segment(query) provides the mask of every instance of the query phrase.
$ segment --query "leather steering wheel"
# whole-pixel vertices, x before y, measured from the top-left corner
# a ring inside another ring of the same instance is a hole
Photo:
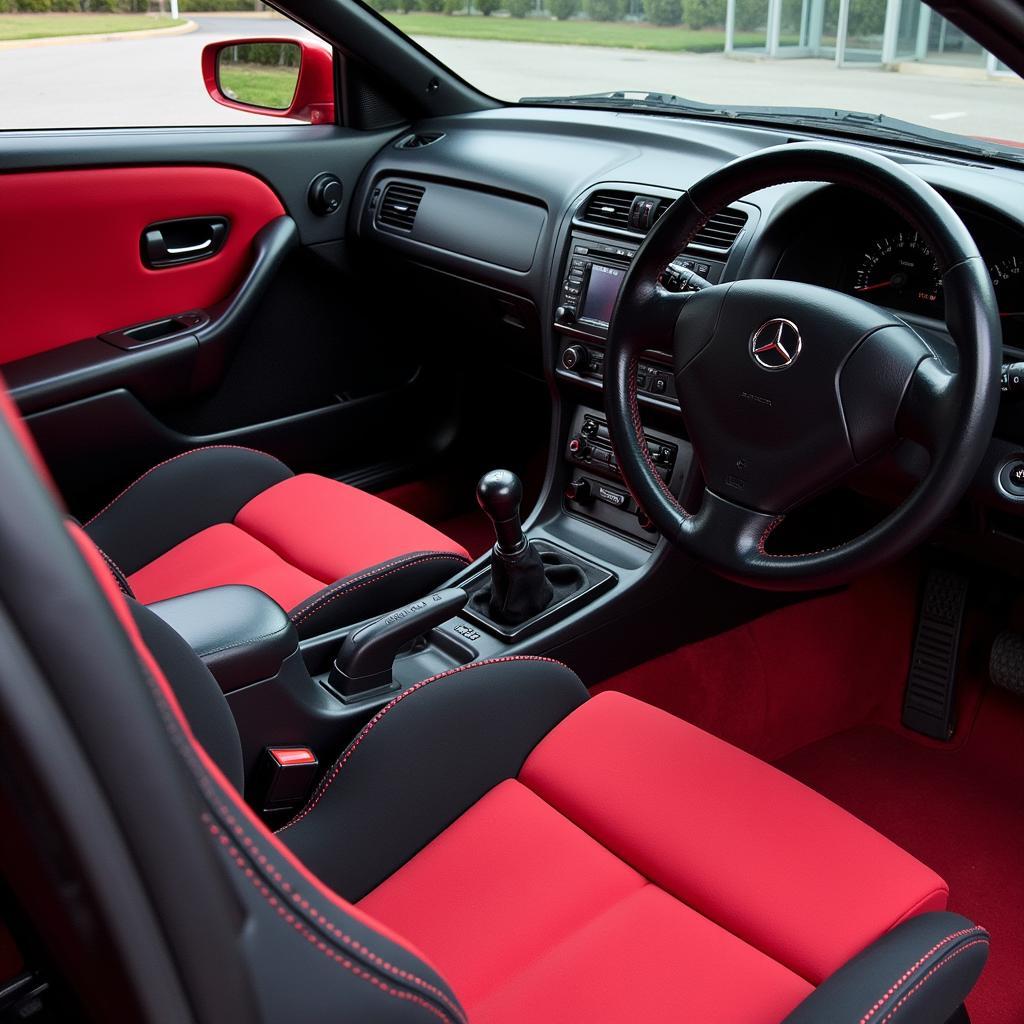
[[[1001,335],[992,281],[975,243],[950,205],[927,183],[885,157],[843,145],[804,143],[774,147],[736,160],[700,181],[664,213],[634,257],[615,309],[606,349],[605,409],[617,458],[630,492],[667,539],[727,577],[770,589],[808,589],[836,585],[901,555],[923,540],[949,512],[968,486],[991,439],[998,409]],[[958,348],[957,366],[949,365],[902,319],[857,298],[823,287],[780,280],[741,280],[684,292],[669,292],[658,279],[712,214],[750,193],[774,185],[800,181],[834,183],[864,191],[888,204],[923,237],[936,257],[943,282],[947,327]],[[920,442],[931,456],[927,474],[905,501],[870,530],[836,547],[800,554],[772,554],[768,540],[786,515],[903,439]],[[637,399],[636,369],[640,351],[653,348],[673,352],[678,401],[706,485],[698,510],[685,510],[659,475],[645,444]]]

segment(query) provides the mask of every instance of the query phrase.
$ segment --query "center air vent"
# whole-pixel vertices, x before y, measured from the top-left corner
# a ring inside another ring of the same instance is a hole
[[[671,201],[660,197],[621,191],[603,190],[594,193],[586,203],[579,219],[594,226],[611,227],[629,231],[641,235],[645,235],[668,207]]]
[[[586,204],[581,219],[592,224],[629,230],[630,211],[636,194],[616,191],[598,191],[593,194]]]
[[[746,224],[748,217],[744,211],[736,207],[727,207],[712,216],[693,238],[686,251],[697,249],[721,255],[728,253]]]
[[[387,187],[381,200],[377,217],[378,223],[400,231],[408,232],[412,230],[418,209],[426,190],[422,186],[399,183],[393,183]]]

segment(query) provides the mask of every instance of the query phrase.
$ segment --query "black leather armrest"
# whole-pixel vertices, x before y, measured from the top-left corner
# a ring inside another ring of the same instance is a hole
[[[152,604],[149,608],[178,633],[202,659],[225,692],[275,676],[286,658],[297,650],[298,638],[294,625],[276,602],[256,588],[242,585],[228,585],[195,592]]]
[[[954,1019],[988,959],[989,933],[956,913],[938,912],[916,916],[881,937],[828,978],[787,1017],[782,1024],[835,1024],[840,1021],[863,1021],[869,1024],[943,1024]]]

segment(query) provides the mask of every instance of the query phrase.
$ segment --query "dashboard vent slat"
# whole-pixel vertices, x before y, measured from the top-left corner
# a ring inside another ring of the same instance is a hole
[[[590,198],[585,205],[581,219],[591,224],[629,230],[629,215],[635,197],[634,193],[605,190],[596,192]]]
[[[426,190],[422,186],[398,183],[388,185],[380,202],[377,218],[378,223],[403,232],[410,232],[414,224],[417,212]]]
[[[711,216],[703,227],[694,236],[687,250],[696,249],[708,251],[723,255],[729,252],[745,226],[748,218],[744,211],[735,207],[728,207]]]

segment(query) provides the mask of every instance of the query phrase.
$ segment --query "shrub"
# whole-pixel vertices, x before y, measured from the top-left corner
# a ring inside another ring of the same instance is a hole
[[[17,11],[25,13],[41,13],[51,11],[51,4],[50,0],[17,0]]]
[[[737,31],[763,31],[767,22],[767,0],[736,0],[735,27]]]
[[[677,25],[681,22],[682,16],[681,0],[644,0],[644,9],[647,20],[654,24],[664,26]]]
[[[489,16],[501,7],[501,0],[474,0],[474,4],[477,10],[484,16]]]
[[[726,0],[683,0],[683,8],[682,19],[690,29],[698,30],[710,27],[717,27],[724,26],[726,18]]]
[[[566,20],[572,17],[579,10],[579,0],[548,0],[547,7],[549,13],[559,20]]]
[[[56,12],[67,13],[76,13],[80,11],[81,7],[78,0],[52,0],[51,5],[51,9]]]
[[[460,12],[464,10],[466,5],[465,0],[444,0],[444,13],[447,15],[452,15]]]
[[[584,10],[588,18],[597,21],[611,21],[620,20],[626,13],[626,0],[584,0]]]
[[[444,0],[421,0],[421,5],[424,10],[433,13],[438,13],[444,10]]]
[[[420,8],[419,0],[398,0],[398,8],[403,13],[409,13]]]
[[[88,7],[89,11],[97,13],[113,13],[119,10],[118,0],[88,0]]]
[[[15,5],[14,0],[0,0],[0,14],[13,12],[15,9]]]
[[[532,0],[507,0],[505,7],[511,17],[516,18],[526,18],[533,8],[533,4]]]

